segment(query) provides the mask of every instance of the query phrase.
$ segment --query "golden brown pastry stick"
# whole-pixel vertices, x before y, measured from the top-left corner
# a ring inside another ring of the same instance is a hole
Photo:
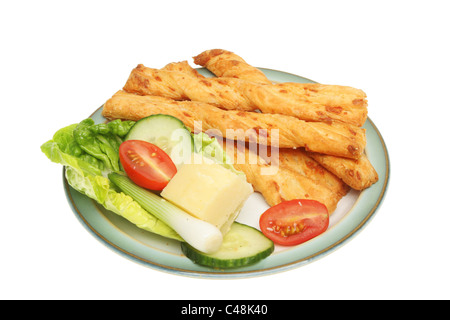
[[[334,174],[327,170],[311,157],[302,149],[298,148],[299,149],[279,149],[278,155],[279,166],[289,168],[289,169],[307,177],[311,179],[317,183],[322,184],[336,194],[343,196],[347,194],[350,189],[350,187]]]
[[[367,188],[378,181],[378,174],[366,155],[362,154],[358,159],[349,159],[321,154],[309,152],[307,154],[328,170],[340,178],[348,185],[352,188],[358,190],[362,190]]]
[[[310,157],[307,156],[303,149],[290,150],[284,149],[279,151],[280,157],[280,163],[287,165],[291,165],[291,169],[305,171],[309,166],[315,168],[311,160],[318,164],[311,157],[314,158],[336,175],[351,187],[357,190],[362,190],[370,186],[378,181],[378,175],[374,168],[364,153],[359,160],[350,160],[343,158],[333,156],[309,153]],[[251,73],[246,70],[256,67],[246,65],[237,64],[226,72],[228,77],[237,77],[246,80],[253,80]],[[221,56],[221,52],[210,52],[206,51],[200,55],[201,60],[207,67],[216,68],[220,68],[221,66],[219,58],[214,57],[214,55]],[[331,185],[335,184],[334,179],[326,178],[326,181]],[[316,172],[320,172],[322,166],[318,165]],[[267,81],[262,81],[259,83],[267,83]],[[339,188],[339,183],[334,187]],[[227,57],[226,52],[222,56]]]
[[[131,73],[123,89],[128,92],[144,95],[152,95],[161,96],[177,100],[189,100],[209,103],[228,110],[254,111],[258,110],[264,113],[289,115],[307,121],[328,121],[337,120],[359,126],[363,125],[367,117],[367,103],[365,93],[361,90],[350,87],[334,85],[327,85],[311,83],[304,84],[298,83],[261,84],[236,78],[201,78],[190,76],[184,72],[152,69],[139,64]]]
[[[262,84],[272,84],[272,81],[269,80],[262,71],[255,67],[246,63],[244,59],[232,52],[220,49],[206,50],[194,58],[194,63],[205,67],[219,77],[227,77],[238,78],[244,80],[256,82]],[[341,112],[347,112],[338,106],[334,106],[330,103],[326,102],[325,109],[330,112],[338,114]],[[361,100],[352,100],[352,104],[361,104],[361,106],[366,105],[365,98],[365,94],[361,92]],[[273,93],[273,97],[277,97],[276,93],[270,88],[275,88],[275,91],[292,90],[285,88],[280,90],[281,84],[277,87],[263,88]],[[291,97],[280,96],[274,103],[290,103],[286,100],[291,100]],[[361,120],[353,123],[360,126],[363,122],[363,118],[366,118],[367,112]],[[315,92],[312,86],[310,92],[305,94],[309,96]],[[353,91],[356,89],[345,87],[339,89]],[[335,93],[330,90],[329,92],[332,96]],[[320,113],[323,111],[317,110],[315,111]],[[288,84],[282,86],[290,86],[289,82]],[[262,91],[261,96],[265,95]],[[271,113],[273,111],[267,111]]]
[[[338,194],[345,195],[349,190],[350,186],[357,190],[361,190],[370,186],[378,180],[377,173],[364,153],[363,158],[358,161],[348,161],[347,159],[334,156],[325,156],[320,154],[316,154],[317,159],[327,165],[329,171],[311,157],[315,154],[310,152],[310,156],[301,148],[296,149],[280,149],[278,153],[279,165],[287,167],[316,181],[325,185]],[[170,70],[178,70],[202,78],[202,76],[185,61],[183,62],[170,64]],[[240,67],[247,69],[252,67],[248,65],[238,65],[228,72],[228,76],[240,77],[244,79],[252,73],[248,72],[241,72]],[[206,51],[201,55],[211,54],[211,51]],[[215,65],[214,61],[210,62]]]
[[[211,50],[207,50],[194,57],[194,63],[206,68],[218,77],[230,77],[237,78],[264,84],[273,84],[265,75],[262,71],[250,65],[241,57],[232,52],[221,49],[213,49]]]
[[[342,195],[333,192],[325,186],[295,171],[283,166],[279,166],[276,174],[265,174],[265,172],[270,171],[270,165],[257,155],[251,151],[242,144],[226,142],[224,147],[229,157],[233,160],[233,166],[238,170],[244,172],[249,183],[253,185],[254,189],[261,194],[269,205],[273,206],[287,200],[302,199],[310,199],[318,201],[322,203],[327,207],[330,214],[333,213]],[[245,161],[239,160],[244,157]]]
[[[266,155],[267,162],[272,165],[276,165],[287,168],[312,180],[319,184],[323,185],[338,195],[345,196],[351,188],[334,174],[330,172],[313,159],[307,155],[303,149],[288,149],[284,148],[277,150],[277,156],[274,160],[270,155]],[[178,70],[197,77],[204,78],[202,76],[185,61],[167,64],[163,69],[170,70]],[[250,72],[240,72],[241,67],[251,69],[252,67],[247,64],[241,65],[234,70],[240,73],[242,77],[247,77],[253,74]],[[221,53],[222,58],[226,57],[231,59],[233,54],[229,52]],[[211,54],[211,50],[203,52],[202,55]],[[237,73],[236,77],[240,77]]]
[[[169,63],[160,70],[173,71],[182,72],[194,77],[199,78],[201,79],[205,77],[199,73],[196,69],[192,68],[186,60],[182,61]]]
[[[106,119],[122,119],[137,120],[153,114],[167,114],[178,118],[188,127],[195,130],[195,120],[200,123],[202,131],[212,130],[220,136],[232,139],[258,143],[266,145],[273,145],[284,148],[304,147],[308,150],[321,153],[353,158],[358,158],[365,146],[365,129],[337,122],[326,123],[318,122],[306,122],[293,117],[273,114],[263,114],[251,112],[221,110],[209,104],[191,101],[178,101],[156,96],[141,96],[123,91],[119,91],[104,104],[102,114]],[[236,136],[229,136],[236,133]]]

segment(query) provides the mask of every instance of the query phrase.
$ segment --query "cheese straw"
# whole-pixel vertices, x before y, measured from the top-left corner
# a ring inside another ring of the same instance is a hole
[[[378,175],[365,153],[358,159],[352,160],[345,158],[309,152],[309,158],[302,149],[285,149],[280,151],[280,163],[288,165],[295,170],[308,170],[308,162],[312,168],[316,167],[311,160],[313,159],[322,166],[344,181],[350,187],[357,190],[362,190],[367,188],[378,181]],[[223,76],[258,82],[265,85],[271,81],[258,69],[244,62],[234,63],[231,61],[243,61],[245,60],[235,54],[225,50],[217,49],[204,51],[193,59],[195,63],[205,67],[217,76]],[[186,73],[190,67],[185,64],[183,69]],[[334,179],[328,179],[329,183],[335,185]],[[316,172],[321,172],[318,166]],[[338,183],[335,187],[339,188]],[[311,168],[310,172],[314,172]]]
[[[262,71],[250,65],[241,57],[232,52],[221,49],[213,49],[211,50],[207,50],[194,57],[194,63],[206,68],[218,77],[230,77],[237,78],[264,84],[272,84],[272,82],[266,77]]]
[[[137,120],[153,114],[167,114],[178,118],[189,128],[194,129],[197,121],[201,123],[202,131],[213,130],[223,137],[229,137],[229,133],[245,132],[242,134],[236,134],[232,139],[258,143],[266,145],[275,145],[281,148],[290,148],[303,147],[311,151],[356,159],[361,155],[366,143],[365,129],[338,122],[325,123],[321,122],[306,122],[290,116],[239,111],[226,111],[205,103],[190,101],[176,101],[162,97],[148,96],[141,96],[123,91],[119,91],[104,104],[102,114],[106,119],[120,119]]]
[[[152,69],[141,64],[133,69],[123,89],[128,92],[143,95],[152,95],[165,97],[177,100],[188,100],[209,103],[228,110],[255,111],[259,110],[264,113],[287,115],[308,121],[328,121],[336,120],[362,127],[367,117],[367,103],[365,93],[361,90],[346,86],[330,85],[311,83],[295,83],[261,84],[236,78],[203,78],[192,76],[177,70]]]
[[[309,152],[308,155],[319,163],[325,168],[339,177],[352,188],[356,190],[362,190],[367,188],[378,181],[378,174],[370,162],[366,154],[362,154],[358,159],[350,159]]]
[[[249,149],[242,144],[236,143],[230,143],[227,141],[224,147],[228,155],[233,161],[233,166],[244,173],[248,181],[257,192],[261,193],[264,198],[269,205],[273,206],[287,200],[302,199],[310,199],[318,201],[324,204],[327,208],[330,215],[334,212],[339,201],[343,195],[335,192],[323,184],[285,166],[279,166],[276,174],[265,174],[266,171],[271,171],[272,164],[268,164],[265,160]],[[246,161],[239,161],[242,157]]]
[[[291,170],[308,177],[316,182],[325,186],[335,193],[343,196],[347,194],[350,189],[348,185],[332,172],[328,170],[310,156],[303,149],[299,148],[300,149],[279,149],[278,156],[279,166],[285,167]]]

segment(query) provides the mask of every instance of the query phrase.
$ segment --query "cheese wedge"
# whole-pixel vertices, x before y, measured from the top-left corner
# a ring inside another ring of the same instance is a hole
[[[252,186],[242,177],[216,163],[193,163],[191,164],[184,164],[178,171],[161,193],[162,197],[183,209],[192,215],[200,219],[208,222],[214,225],[221,230],[222,234],[226,234],[234,221],[237,217],[242,207],[247,199],[253,191]]]

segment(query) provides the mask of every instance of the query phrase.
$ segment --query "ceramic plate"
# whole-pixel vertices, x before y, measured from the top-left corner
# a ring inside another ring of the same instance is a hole
[[[242,268],[227,270],[217,270],[197,265],[185,257],[181,252],[179,242],[161,237],[138,228],[121,217],[106,210],[94,201],[71,188],[63,175],[64,186],[68,200],[74,212],[81,222],[96,238],[121,255],[145,266],[158,270],[184,276],[210,278],[239,278],[266,275],[293,269],[314,261],[334,251],[360,232],[374,216],[381,203],[386,192],[389,178],[389,162],[388,153],[382,136],[372,121],[368,119],[365,124],[367,139],[366,153],[379,175],[379,181],[366,190],[359,192],[353,190],[340,201],[336,210],[331,217],[330,225],[327,231],[319,236],[303,244],[292,247],[276,247],[272,255],[256,264]],[[259,193],[253,193],[245,204],[239,216],[238,221],[258,228],[259,216],[269,207]],[[288,73],[267,69],[260,69],[272,80],[278,82],[288,82],[311,83],[311,80]],[[101,114],[101,106],[91,116],[97,124],[105,121]],[[205,76],[213,76],[206,69],[196,69]]]

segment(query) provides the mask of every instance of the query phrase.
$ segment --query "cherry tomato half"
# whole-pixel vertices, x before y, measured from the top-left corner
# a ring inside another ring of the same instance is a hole
[[[141,187],[157,191],[162,190],[168,183],[177,171],[176,166],[168,155],[160,148],[148,142],[140,140],[127,140],[120,145],[119,152],[120,161],[126,173],[131,180]]]
[[[262,214],[259,221],[261,230],[263,234],[277,244],[281,245],[290,246],[300,244],[313,238],[327,230],[329,223],[329,214],[326,206],[319,202],[314,200],[297,199],[282,202],[270,208]]]

